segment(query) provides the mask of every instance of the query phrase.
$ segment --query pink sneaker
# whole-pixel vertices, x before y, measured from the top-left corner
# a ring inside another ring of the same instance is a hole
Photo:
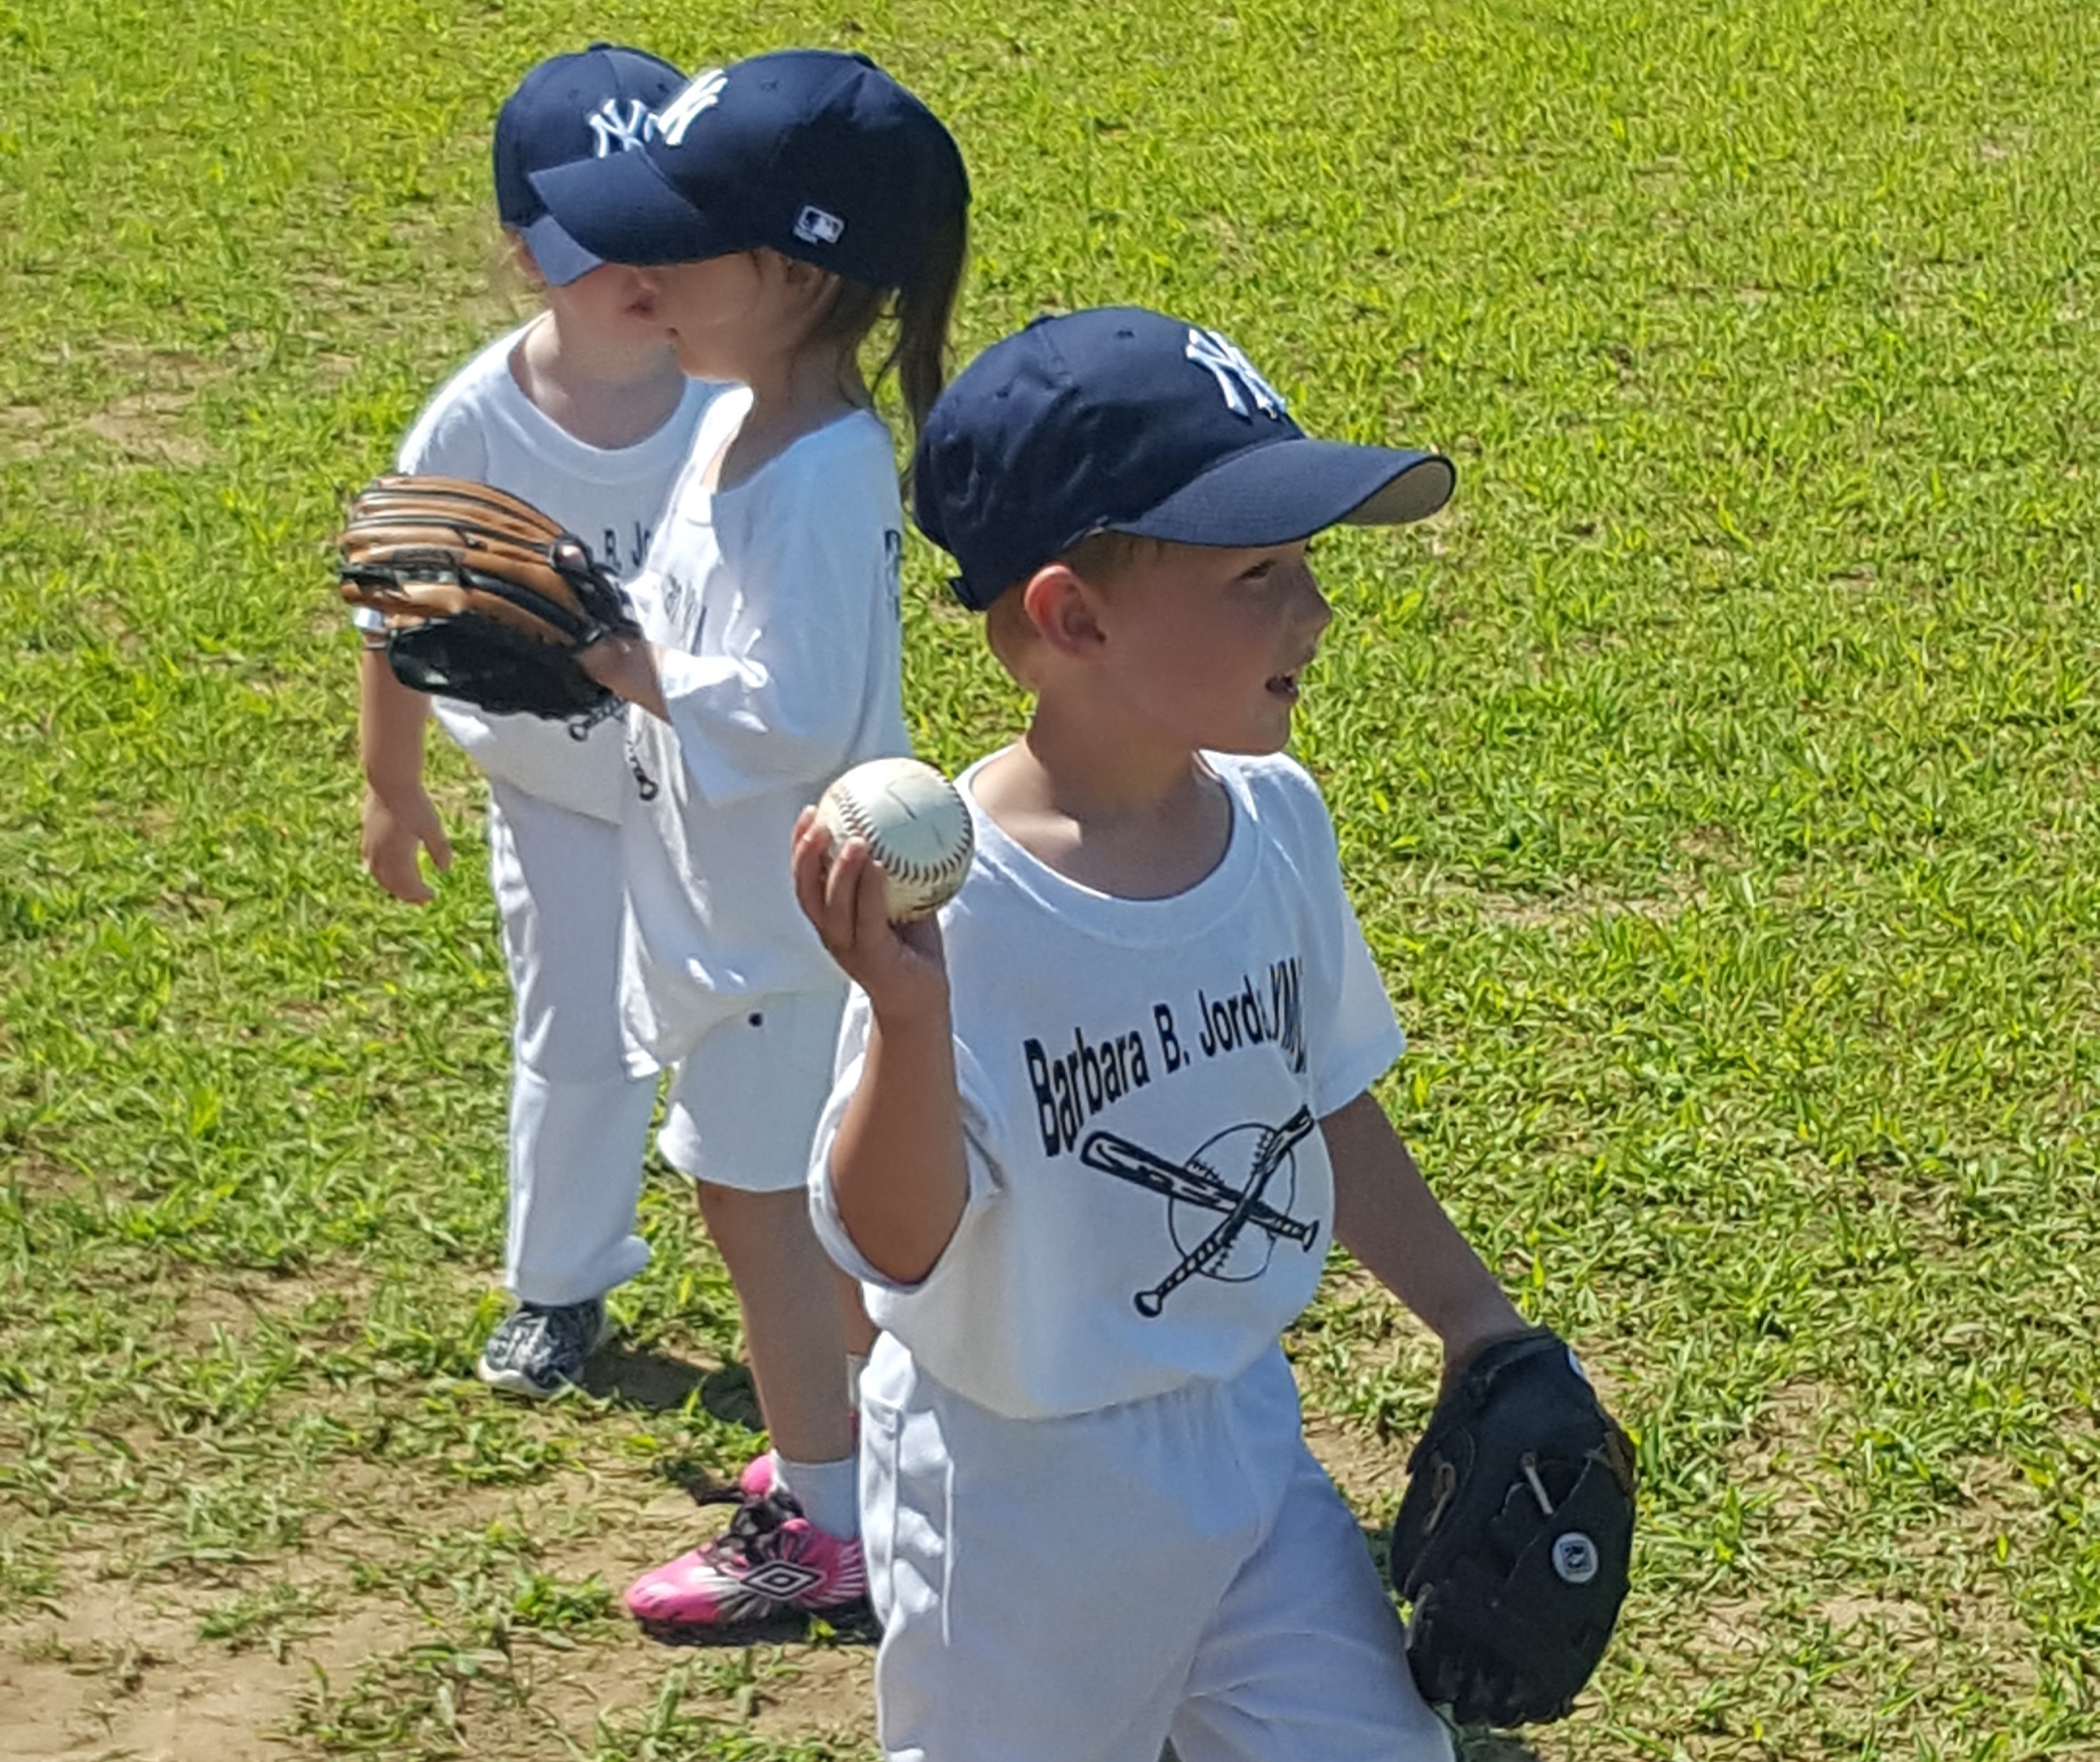
[[[762,1498],[743,1497],[728,1528],[715,1540],[638,1579],[625,1592],[625,1606],[646,1630],[659,1633],[742,1624],[794,1613],[824,1613],[859,1604],[867,1594],[862,1546],[816,1528],[785,1492],[770,1492]]]

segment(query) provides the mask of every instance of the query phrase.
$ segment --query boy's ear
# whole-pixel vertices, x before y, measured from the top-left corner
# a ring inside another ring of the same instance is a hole
[[[1095,591],[1067,565],[1052,562],[1037,570],[1021,588],[1023,607],[1039,637],[1053,652],[1081,660],[1090,659],[1105,640],[1096,612]]]

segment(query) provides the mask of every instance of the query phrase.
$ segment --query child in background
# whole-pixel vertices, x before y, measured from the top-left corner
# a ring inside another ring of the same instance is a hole
[[[862,56],[800,50],[761,55],[697,77],[662,110],[642,152],[544,172],[533,181],[556,220],[594,254],[636,266],[686,372],[735,382],[704,419],[633,593],[643,637],[607,640],[585,653],[585,666],[630,703],[623,858],[629,904],[622,997],[628,1031],[648,1061],[673,1068],[661,1152],[695,1182],[699,1209],[734,1278],[771,1454],[745,1470],[741,1506],[722,1537],[638,1579],[626,1597],[638,1618],[664,1632],[849,1604],[863,1595],[848,1361],[872,1340],[852,1284],[832,1267],[813,1235],[804,1185],[810,1143],[828,1083],[845,986],[788,891],[782,857],[798,813],[850,764],[909,750],[901,706],[901,506],[892,438],[871,407],[861,344],[893,299],[899,386],[915,423],[941,387],[947,326],[963,262],[968,187],[955,142],[925,107]]]
[[[863,1520],[873,1604],[885,1628],[876,1672],[882,1749],[898,1762],[1140,1762],[1171,1742],[1185,1762],[1446,1762],[1449,1741],[1411,1682],[1400,1627],[1353,1518],[1308,1449],[1280,1334],[1311,1297],[1336,1239],[1441,1337],[1449,1366],[1526,1326],[1440,1209],[1370,1090],[1403,1042],[1343,887],[1333,829],[1315,783],[1283,754],[1301,681],[1331,614],[1307,561],[1308,540],[1331,524],[1405,522],[1443,504],[1454,474],[1439,456],[1308,439],[1245,355],[1215,333],[1127,307],[1045,319],[987,350],[948,388],[923,430],[912,471],[918,522],[960,565],[958,590],[1035,707],[1026,734],[960,779],[977,835],[975,866],[937,922],[891,927],[864,840],[837,851],[807,815],[792,847],[798,896],[857,986],[810,1176],[819,1231],[885,1330],[862,1381]]]
[[[436,716],[488,777],[490,872],[515,1005],[509,1134],[509,1214],[504,1278],[518,1305],[487,1342],[477,1371],[492,1386],[531,1397],[554,1395],[576,1380],[607,1328],[604,1295],[648,1262],[633,1222],[655,1086],[625,1068],[616,1007],[620,894],[618,818],[625,774],[617,729],[602,725],[580,742],[564,726],[527,716],[493,716],[441,699]],[[544,310],[483,350],[437,393],[400,447],[398,469],[483,481],[526,499],[578,534],[616,571],[638,566],[710,394],[682,373],[635,271],[601,262],[549,218],[530,181],[532,173],[580,159],[611,157],[639,148],[652,112],[684,83],[675,68],[640,51],[601,44],[535,67],[501,109],[493,152],[497,209],[522,269],[543,289]],[[418,869],[419,848],[443,870],[451,848],[421,777],[428,698],[395,680],[378,632],[367,628],[360,667],[360,749],[368,787],[363,816],[364,861],[381,886],[411,904],[432,896]]]

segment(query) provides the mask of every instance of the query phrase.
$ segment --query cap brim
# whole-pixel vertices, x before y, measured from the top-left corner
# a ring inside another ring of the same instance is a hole
[[[720,226],[672,189],[645,151],[623,151],[531,174],[530,181],[554,220],[583,249],[608,262],[650,265],[687,261],[725,253],[739,247],[725,240]]]
[[[1440,509],[1455,487],[1455,467],[1442,456],[1417,450],[1388,449],[1299,437],[1243,450],[1221,461],[1141,516],[1108,523],[1116,530],[1169,541],[1228,548],[1250,548],[1295,542],[1339,524],[1387,525],[1418,521]]]
[[[605,260],[585,249],[550,215],[545,214],[520,229],[520,234],[542,278],[551,285],[564,287],[602,266]]]

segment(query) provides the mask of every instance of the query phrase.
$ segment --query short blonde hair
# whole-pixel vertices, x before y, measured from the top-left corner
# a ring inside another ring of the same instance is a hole
[[[1101,529],[1087,535],[1055,558],[1093,586],[1112,589],[1136,567],[1157,560],[1167,546],[1165,541],[1110,529]]]

